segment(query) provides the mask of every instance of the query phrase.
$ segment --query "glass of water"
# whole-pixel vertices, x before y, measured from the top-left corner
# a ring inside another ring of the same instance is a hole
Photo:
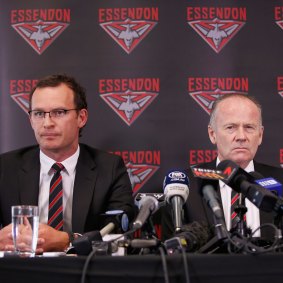
[[[35,255],[37,243],[38,236],[39,216],[39,211],[37,206],[23,205],[19,206],[12,206],[12,231],[14,246],[16,252],[19,256],[26,257],[34,257]]]

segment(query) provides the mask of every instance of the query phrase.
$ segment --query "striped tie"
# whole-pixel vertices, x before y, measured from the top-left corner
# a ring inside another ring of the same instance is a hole
[[[232,189],[231,198],[231,228],[235,228],[236,227],[238,222],[239,222],[239,217],[237,216],[237,212],[235,212],[235,208],[239,205],[239,193],[238,193],[233,190]]]
[[[49,202],[48,222],[48,226],[49,225],[57,230],[63,231],[63,203],[62,199],[63,199],[62,177],[60,172],[64,169],[64,166],[60,163],[55,163],[52,167],[54,174],[50,183]]]
[[[244,203],[244,199],[239,199],[242,197],[241,194],[238,193],[232,190],[231,197],[231,228],[236,228],[237,226],[237,225],[241,219],[246,223],[246,214],[247,208],[246,208]]]

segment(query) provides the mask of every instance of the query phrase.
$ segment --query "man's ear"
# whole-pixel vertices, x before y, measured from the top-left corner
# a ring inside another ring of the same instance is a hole
[[[208,132],[209,138],[212,144],[216,144],[216,136],[215,131],[210,124],[209,126],[208,124]]]

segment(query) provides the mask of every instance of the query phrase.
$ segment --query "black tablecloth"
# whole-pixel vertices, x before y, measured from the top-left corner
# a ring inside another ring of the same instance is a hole
[[[190,278],[190,282],[205,283],[222,283],[233,282],[238,283],[282,282],[283,278],[283,254],[249,255],[224,255],[220,254],[205,255],[187,254],[187,260]],[[26,282],[30,283],[35,282],[39,283],[52,282],[80,282],[83,268],[86,257],[67,257],[43,258],[26,258],[28,259],[10,257],[0,258],[0,282]],[[133,256],[97,256],[90,261],[87,276],[87,282],[104,283],[114,283],[131,282],[140,283],[151,282],[153,283],[164,282],[164,271],[160,255],[155,255]],[[166,260],[169,276],[170,283],[185,282],[184,268],[184,264],[182,256],[178,255],[166,256]]]

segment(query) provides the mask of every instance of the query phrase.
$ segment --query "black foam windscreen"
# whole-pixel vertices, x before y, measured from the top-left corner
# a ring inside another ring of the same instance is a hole
[[[92,250],[92,241],[102,241],[102,237],[99,231],[92,231],[84,234],[73,241],[73,246],[75,250],[75,253],[79,255],[88,255]]]

